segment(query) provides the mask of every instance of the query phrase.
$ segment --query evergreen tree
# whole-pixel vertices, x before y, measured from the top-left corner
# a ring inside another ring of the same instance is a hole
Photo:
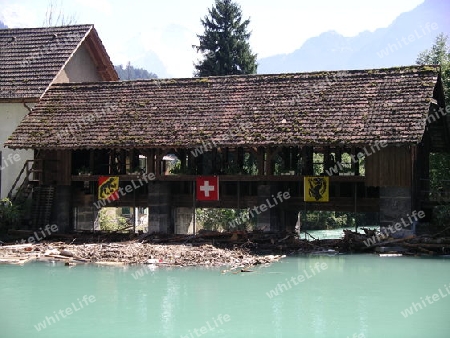
[[[212,76],[247,74],[255,74],[257,70],[256,54],[252,54],[249,43],[250,34],[247,30],[250,20],[242,21],[242,14],[240,6],[230,0],[216,0],[215,6],[208,10],[209,15],[205,16],[201,21],[205,30],[203,35],[197,35],[199,39],[199,46],[192,46],[204,55],[202,60],[194,66],[196,70],[195,75],[201,77]]]
[[[416,63],[420,65],[424,65],[428,64],[441,66],[442,80],[443,81],[446,100],[446,105],[450,105],[450,44],[449,37],[442,33],[437,36],[434,44],[431,48],[420,53],[417,58]]]

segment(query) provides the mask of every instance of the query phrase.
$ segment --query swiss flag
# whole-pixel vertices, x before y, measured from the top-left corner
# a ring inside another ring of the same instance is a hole
[[[196,199],[199,201],[215,201],[219,200],[219,180],[218,176],[200,176],[196,178]]]

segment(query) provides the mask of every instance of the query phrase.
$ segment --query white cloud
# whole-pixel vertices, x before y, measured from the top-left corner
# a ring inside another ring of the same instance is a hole
[[[15,4],[9,5],[0,10],[0,20],[6,24],[9,28],[26,27],[31,27],[36,26],[36,21],[37,19],[34,12],[28,9],[22,5]]]
[[[161,29],[152,29],[141,33],[141,43],[143,48],[147,51],[155,51],[163,63],[167,71],[171,76],[180,77],[192,77],[194,69],[193,62],[195,58],[196,52],[191,46],[194,44],[198,43],[195,33],[180,25],[171,24]]]
[[[82,6],[91,8],[96,10],[103,14],[107,15],[111,15],[113,11],[112,12],[112,7],[109,1],[107,0],[77,0],[78,3]]]

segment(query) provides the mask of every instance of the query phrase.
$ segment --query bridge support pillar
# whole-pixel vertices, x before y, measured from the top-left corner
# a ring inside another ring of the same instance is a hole
[[[281,231],[287,231],[285,232],[295,233],[296,231],[296,227],[298,220],[298,211],[286,210],[281,210]]]
[[[194,215],[193,208],[180,207],[176,207],[174,211],[175,219],[174,224],[175,222],[175,233],[178,234],[193,234],[194,219]]]
[[[53,223],[57,225],[59,233],[68,233],[73,231],[72,216],[72,190],[71,186],[67,186],[57,185],[55,189],[53,208],[52,212],[53,216]]]
[[[258,186],[257,191],[258,195],[257,196],[257,229],[265,231],[280,231],[280,212],[278,207],[272,196],[277,194],[274,191],[274,187],[270,185],[264,185],[262,184]],[[265,211],[262,210],[265,209]]]
[[[385,228],[389,226],[402,221],[402,219],[409,224],[408,215],[412,214],[411,213],[412,204],[411,192],[411,188],[407,187],[380,187],[380,227]]]
[[[170,186],[169,187],[170,182],[149,182],[148,203],[149,208],[148,223],[148,231],[149,233],[153,232],[170,234],[174,233],[174,224],[172,214]]]

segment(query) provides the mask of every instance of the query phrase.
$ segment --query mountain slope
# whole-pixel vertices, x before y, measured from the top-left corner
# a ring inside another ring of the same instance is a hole
[[[377,29],[373,32],[365,31],[354,37],[345,37],[334,31],[326,32],[316,37],[308,39],[299,49],[290,54],[277,55],[259,60],[258,73],[262,74],[267,73],[299,72],[304,71],[377,68],[414,64],[417,56],[420,52],[431,47],[436,36],[442,32],[450,35],[450,21],[448,17],[450,10],[450,2],[438,0],[424,0],[426,1],[411,11],[404,13],[397,17],[391,25],[386,28]]]

